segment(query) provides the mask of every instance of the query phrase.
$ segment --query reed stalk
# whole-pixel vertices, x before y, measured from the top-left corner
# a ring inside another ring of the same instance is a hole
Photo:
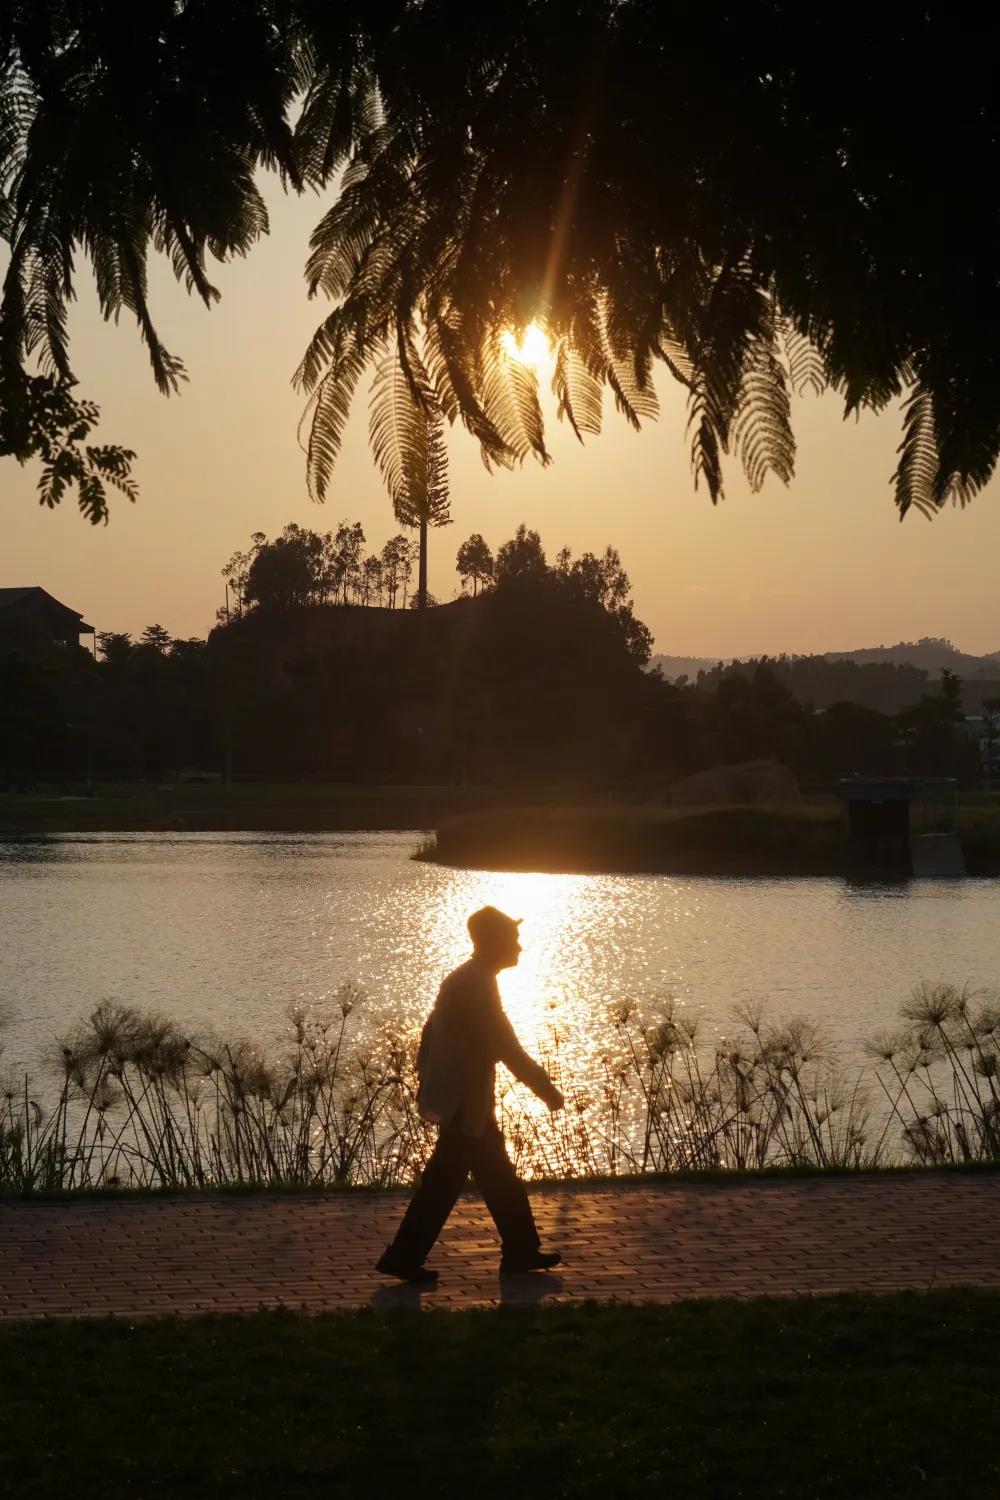
[[[518,1171],[531,1178],[660,1173],[702,1168],[744,1170],[800,1165],[869,1168],[912,1161],[926,1165],[1000,1159],[1000,1009],[991,995],[925,983],[901,1007],[902,1028],[867,1043],[868,1061],[851,1080],[840,1075],[829,1041],[803,1019],[772,1023],[760,1007],[735,1011],[733,1032],[708,1044],[676,1002],[622,1002],[609,1016],[609,1044],[596,1079],[574,1086],[558,1031],[553,1030],[543,1057],[567,1099],[566,1111],[551,1116],[517,1084],[501,1082],[498,1114]],[[163,1018],[110,1002],[98,1007],[54,1052],[54,1085],[40,1089],[28,1076],[0,1083],[0,1190],[19,1193],[112,1186],[177,1189],[195,1186],[390,1186],[410,1183],[426,1162],[435,1135],[417,1111],[413,1046],[395,1034],[356,1035],[365,997],[354,985],[338,990],[333,1017],[289,1012],[290,1046],[269,1057],[248,1041],[189,1037]],[[871,1130],[873,1088],[883,1099],[875,1134]]]

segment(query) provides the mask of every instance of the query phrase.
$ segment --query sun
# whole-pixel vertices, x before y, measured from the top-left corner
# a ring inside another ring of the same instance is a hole
[[[546,333],[537,322],[531,321],[523,330],[519,339],[513,331],[504,333],[502,341],[505,352],[520,363],[530,366],[536,371],[551,359],[551,350]]]

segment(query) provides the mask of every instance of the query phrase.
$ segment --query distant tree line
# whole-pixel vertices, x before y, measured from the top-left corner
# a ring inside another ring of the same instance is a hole
[[[959,682],[951,676],[894,716],[845,700],[820,710],[798,700],[768,665],[724,676],[711,687],[671,683],[641,669],[616,621],[581,590],[567,589],[554,568],[548,577],[503,579],[480,595],[429,611],[424,632],[415,613],[354,611],[315,606],[278,615],[251,609],[204,640],[175,639],[160,625],[150,625],[136,641],[122,632],[99,635],[100,660],[84,650],[51,649],[46,660],[0,651],[1,734],[0,784],[18,788],[44,780],[163,779],[189,768],[221,772],[229,755],[236,773],[244,776],[499,782],[524,778],[661,795],[675,778],[712,766],[774,756],[806,783],[823,784],[853,773],[950,775],[973,781],[983,772],[981,751],[962,723]],[[986,700],[982,736],[987,761],[1000,752],[1000,699]],[[373,628],[381,617],[393,630]]]
[[[420,545],[399,534],[389,539],[380,552],[365,556],[366,537],[361,523],[342,521],[335,530],[320,533],[290,522],[273,541],[262,532],[252,534],[248,550],[236,550],[222,569],[231,603],[217,612],[217,624],[223,626],[252,608],[283,611],[334,604],[387,608],[406,607]],[[456,564],[463,592],[476,596],[508,581],[531,579],[593,600],[617,623],[630,655],[642,665],[648,662],[652,646],[651,633],[633,614],[629,580],[617,551],[609,545],[599,557],[589,551],[574,560],[569,548],[563,547],[550,567],[538,533],[521,523],[512,538],[500,545],[495,557],[482,535],[474,532],[458,549]]]
[[[617,625],[629,657],[642,666],[649,661],[653,643],[651,634],[645,625],[634,616],[630,581],[616,549],[608,546],[600,556],[587,552],[574,559],[569,548],[560,548],[554,566],[548,564],[539,534],[521,523],[511,539],[499,546],[495,558],[481,535],[475,532],[458,550],[457,567],[464,592],[472,592],[473,597],[494,588],[527,581],[559,590],[566,596],[577,595],[594,603]]]
[[[32,653],[0,641],[0,784],[19,786],[49,780],[166,778],[190,768],[260,778],[552,784],[583,790],[619,790],[656,798],[678,777],[716,765],[774,756],[806,783],[828,783],[850,773],[981,775],[981,750],[963,723],[961,682],[947,671],[936,688],[914,669],[787,658],[737,664],[672,684],[647,669],[651,635],[634,614],[628,577],[614,548],[574,558],[565,547],[549,562],[538,533],[523,525],[493,552],[477,533],[457,549],[462,596],[436,608],[404,611],[413,547],[401,536],[367,557],[361,526],[347,522],[323,535],[292,525],[271,541],[259,533],[225,565],[232,602],[207,640],[177,638],[157,623],[136,638],[117,632],[98,636],[99,660],[81,648],[40,643]],[[982,717],[986,761],[1000,748],[999,698],[986,700]],[[875,680],[907,700],[889,713],[857,699]]]
[[[494,554],[476,534],[459,548],[458,571],[466,596],[414,618],[410,591],[415,547],[401,534],[368,556],[361,524],[346,521],[324,534],[290,523],[275,539],[258,532],[223,567],[230,598],[208,640],[175,638],[161,623],[150,625],[138,636],[108,631],[97,636],[98,660],[85,650],[41,642],[26,656],[0,642],[0,785],[23,786],[48,779],[166,778],[184,769],[219,770],[229,762],[243,775],[413,778],[565,774],[580,780],[628,773],[620,745],[642,731],[637,703],[648,694],[649,631],[633,615],[628,578],[615,549],[574,559],[565,547],[550,566],[537,533],[522,525]]]
[[[851,702],[888,714],[897,713],[914,702],[927,686],[927,671],[909,664],[878,662],[858,663],[851,659],[832,660],[820,655],[806,656],[781,655],[777,657],[766,656],[719,665],[697,675],[697,685],[701,690],[714,693],[723,682],[740,676],[749,677],[760,667],[765,668],[801,702],[825,709],[834,703]]]
[[[288,609],[312,605],[349,604],[395,608],[400,604],[405,607],[414,567],[414,544],[400,533],[387,541],[380,552],[365,556],[366,536],[360,523],[342,521],[335,531],[319,533],[290,522],[279,536],[270,541],[262,531],[252,534],[248,550],[236,550],[221,571],[231,595],[231,610],[238,614],[249,608]],[[226,609],[216,617],[221,625],[229,621]]]
[[[392,589],[366,592],[362,528],[345,523],[326,538],[292,526],[273,542],[259,535],[225,567],[238,603],[208,641],[208,665],[223,687],[218,699],[235,765],[247,774],[469,779],[527,776],[583,782],[621,774],[655,753],[629,749],[644,733],[641,706],[652,681],[642,672],[652,645],[650,633],[633,612],[630,583],[615,549],[576,558],[564,547],[550,565],[538,534],[523,525],[493,553],[478,533],[459,546],[457,564],[464,596],[414,618],[393,605]],[[391,541],[379,559],[385,581]],[[403,567],[396,603],[401,603],[406,580]]]
[[[980,775],[991,756],[990,735],[1000,743],[1000,697],[984,704],[985,755],[965,726],[960,678],[945,670],[937,687],[927,684],[926,674],[916,670],[917,692],[899,712],[887,713],[847,698],[820,705],[797,697],[780,662],[764,659],[700,674],[697,683],[664,684],[672,694],[669,718],[680,726],[678,738],[685,743],[694,769],[772,756],[791,768],[802,782],[823,784],[856,772],[889,775],[948,775],[971,781]],[[852,677],[853,682],[865,681],[867,666]]]
[[[162,778],[186,766],[219,766],[223,749],[207,666],[207,648],[205,640],[174,638],[161,624],[151,624],[136,641],[127,633],[106,632],[98,635],[99,661],[86,648],[39,642],[32,650],[6,651],[0,639],[0,786],[25,787],[44,780]]]

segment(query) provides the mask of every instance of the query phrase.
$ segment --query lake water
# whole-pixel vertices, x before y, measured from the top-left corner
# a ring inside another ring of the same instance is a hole
[[[468,953],[464,918],[487,901],[523,918],[521,967],[500,976],[505,1005],[526,1045],[538,1048],[557,1027],[567,1059],[584,1083],[609,1041],[609,1008],[629,997],[653,1014],[658,996],[670,993],[703,1022],[706,1037],[726,1032],[733,1004],[765,998],[774,1016],[803,1014],[822,1023],[848,1062],[859,1057],[862,1039],[895,1019],[899,1005],[921,979],[1000,986],[1000,880],[858,885],[839,880],[520,874],[455,871],[409,860],[423,834],[409,833],[65,835],[40,842],[0,844],[0,1006],[10,1013],[4,1063],[35,1070],[54,1039],[106,997],[162,1012],[186,1026],[279,1042],[293,1001],[323,1011],[345,979],[362,985],[368,996],[351,1020],[361,1031],[390,1022],[411,1034],[418,1029],[444,973]]]

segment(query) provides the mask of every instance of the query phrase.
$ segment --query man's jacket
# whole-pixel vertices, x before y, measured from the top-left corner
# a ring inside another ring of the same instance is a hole
[[[423,1118],[439,1125],[451,1124],[466,1135],[481,1136],[493,1114],[496,1064],[501,1061],[515,1077],[543,1097],[552,1088],[547,1073],[523,1050],[501,1005],[495,976],[474,956],[445,978],[432,1011],[423,1028],[417,1059],[419,1081],[418,1108]]]

